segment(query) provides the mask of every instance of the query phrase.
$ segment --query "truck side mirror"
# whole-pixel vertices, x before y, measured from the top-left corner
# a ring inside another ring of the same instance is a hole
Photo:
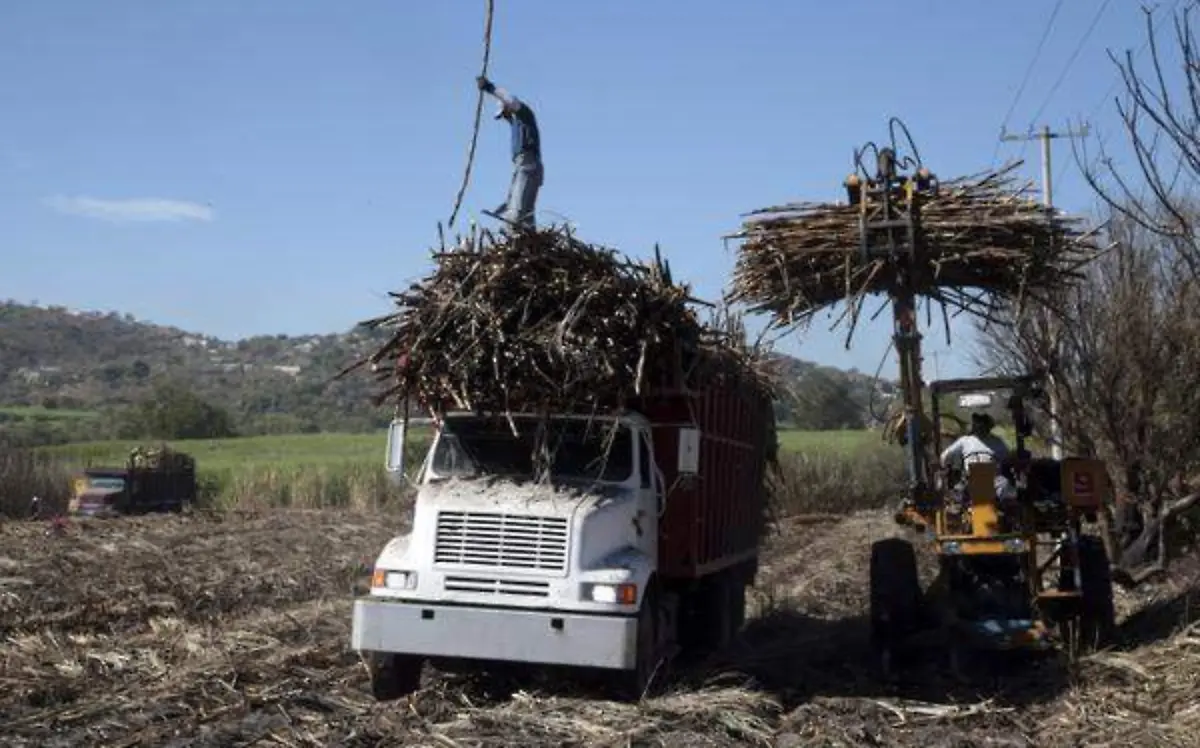
[[[388,430],[385,463],[385,468],[391,481],[396,484],[408,481],[405,472],[404,458],[407,422],[401,418],[396,418],[391,421]]]
[[[698,473],[700,454],[700,430],[695,428],[685,427],[679,429],[678,448],[678,461],[677,468],[680,476],[694,476]]]

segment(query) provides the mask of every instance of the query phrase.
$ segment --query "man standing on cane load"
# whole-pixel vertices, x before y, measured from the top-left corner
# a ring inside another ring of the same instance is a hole
[[[543,181],[544,174],[541,156],[539,129],[533,112],[529,106],[504,90],[497,87],[485,77],[481,76],[477,78],[479,89],[496,97],[501,103],[494,119],[507,119],[511,127],[514,171],[507,200],[493,212],[484,211],[514,225],[533,228],[536,198]]]

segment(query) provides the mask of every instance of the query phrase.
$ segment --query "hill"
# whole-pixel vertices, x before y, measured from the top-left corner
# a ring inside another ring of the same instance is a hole
[[[157,387],[169,382],[227,413],[233,429],[240,434],[299,433],[322,431],[362,432],[384,426],[391,414],[369,403],[373,385],[367,376],[352,376],[337,382],[330,381],[339,370],[379,344],[379,334],[359,327],[342,333],[260,336],[232,341],[144,321],[116,312],[77,311],[58,306],[33,306],[8,301],[0,306],[0,429],[24,442],[44,443],[139,435],[120,432],[117,414],[148,399]],[[857,428],[869,421],[868,406],[874,392],[874,409],[878,414],[894,385],[854,372],[848,372],[782,356],[786,390],[776,410],[782,423],[804,429]]]

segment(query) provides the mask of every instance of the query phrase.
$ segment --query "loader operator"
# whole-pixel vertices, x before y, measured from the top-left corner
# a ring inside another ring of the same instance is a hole
[[[515,225],[533,228],[535,205],[538,192],[543,183],[544,171],[541,156],[539,128],[533,111],[528,105],[495,85],[484,76],[479,76],[477,80],[479,89],[496,97],[501,102],[494,119],[506,118],[511,127],[511,146],[514,169],[507,200],[495,209],[492,215]]]
[[[992,433],[994,426],[994,419],[986,413],[973,413],[971,417],[971,430],[956,440],[942,452],[940,460],[943,467],[957,466],[961,471],[960,481],[955,487],[955,493],[965,500],[966,472],[971,464],[991,462],[1001,463],[1009,456],[1008,447],[1002,438]],[[1002,504],[1015,500],[1016,490],[1009,478],[998,470],[995,482],[997,500]]]

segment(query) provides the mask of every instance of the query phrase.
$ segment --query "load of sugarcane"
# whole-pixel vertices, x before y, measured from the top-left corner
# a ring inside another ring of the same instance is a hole
[[[412,403],[436,413],[457,410],[492,413],[552,413],[618,408],[653,388],[689,386],[730,376],[750,386],[771,387],[763,359],[748,347],[738,320],[730,316],[702,322],[687,286],[672,282],[669,267],[657,253],[654,262],[635,262],[610,249],[579,242],[563,227],[508,233],[475,230],[452,246],[433,250],[434,272],[404,291],[391,294],[397,308],[393,313],[362,323],[368,328],[389,330],[389,338],[377,351],[350,368],[368,364],[385,385],[375,402]]]
[[[935,194],[925,197],[918,216],[924,250],[921,264],[907,268],[919,296],[948,308],[995,322],[997,309],[1012,311],[1027,308],[1031,302],[1053,309],[1057,294],[1082,277],[1081,268],[1099,253],[1090,232],[1079,229],[1078,220],[1041,205],[1030,194],[1034,186],[1027,182],[1017,186],[1013,171],[1020,161],[998,170],[942,182]],[[860,218],[862,207],[845,203],[797,203],[763,209],[745,215],[742,229],[728,238],[741,240],[730,301],[749,305],[751,313],[768,313],[775,328],[807,324],[814,314],[841,301],[847,302],[843,316],[855,321],[866,296],[888,294],[895,286],[897,265],[885,258],[865,256],[861,250]]]
[[[185,471],[194,467],[194,459],[186,453],[178,452],[164,444],[156,446],[136,446],[131,449],[129,456],[129,463],[133,468],[141,469],[175,471]]]

